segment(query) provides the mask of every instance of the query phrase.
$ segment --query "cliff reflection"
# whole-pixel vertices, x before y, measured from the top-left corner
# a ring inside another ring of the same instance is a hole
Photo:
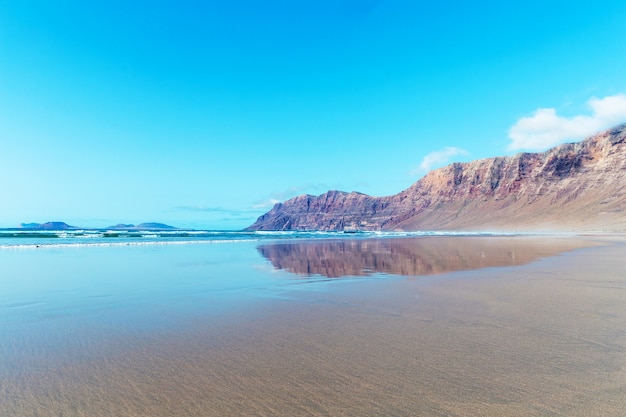
[[[552,256],[565,251],[587,246],[589,242],[572,239],[525,237],[420,237],[416,238],[401,238],[294,242],[259,245],[258,250],[277,269],[282,269],[300,275],[319,275],[334,278],[349,276],[365,276],[376,273],[400,275],[428,275],[456,271],[498,266],[505,266],[525,264],[538,258]]]

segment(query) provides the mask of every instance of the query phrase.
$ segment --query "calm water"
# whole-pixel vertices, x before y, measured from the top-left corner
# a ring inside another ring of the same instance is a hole
[[[59,384],[64,380],[64,370],[97,360],[114,361],[119,352],[139,349],[159,339],[164,334],[173,335],[188,322],[225,323],[238,314],[254,314],[255,309],[271,304],[304,300],[301,294],[310,292],[329,293],[341,282],[344,289],[354,280],[416,279],[424,275],[488,267],[517,265],[579,247],[584,245],[571,239],[520,237],[453,237],[343,236],[328,234],[290,234],[216,233],[191,237],[176,235],[150,237],[56,236],[11,236],[0,239],[0,389],[10,393],[13,402],[8,409],[15,410],[25,401],[15,389],[21,383],[31,387],[30,379]]]
[[[85,237],[84,231],[68,235],[64,232],[53,239],[46,233],[24,237],[0,238],[0,317],[3,329],[28,323],[61,321],[66,319],[107,320],[112,315],[122,315],[133,309],[144,312],[152,308],[168,309],[175,313],[195,308],[204,311],[239,307],[232,299],[270,298],[283,297],[293,284],[304,284],[302,278],[312,286],[322,278],[405,276],[419,276],[461,270],[522,264],[577,247],[581,244],[572,240],[528,237],[461,237],[457,236],[401,237],[391,234],[382,237],[365,234],[359,236],[324,233],[317,234],[297,233],[200,232],[194,237],[149,232],[143,237],[130,238],[124,235],[106,239],[100,235]]]
[[[191,317],[219,317],[237,310],[254,308],[255,303],[294,298],[294,291],[332,291],[328,278],[387,279],[397,276],[415,277],[451,271],[522,264],[537,258],[572,249],[581,244],[565,239],[540,239],[528,237],[452,237],[356,238],[329,239],[328,233],[314,238],[309,234],[299,234],[297,238],[268,239],[277,235],[237,234],[216,234],[193,241],[186,237],[146,238],[129,245],[124,236],[113,242],[110,238],[77,236],[50,238],[11,238],[0,251],[0,352],[3,359],[0,368],[17,366],[6,358],[28,360],[30,353],[53,356],[73,345],[81,354],[98,345],[97,341],[113,339],[115,335],[131,332],[148,332],[173,326]]]

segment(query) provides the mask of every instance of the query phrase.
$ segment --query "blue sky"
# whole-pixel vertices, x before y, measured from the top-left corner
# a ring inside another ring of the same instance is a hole
[[[182,227],[236,229],[247,226],[276,202],[304,193],[319,194],[331,188],[387,196],[405,189],[431,169],[453,162],[545,149],[559,142],[579,140],[594,131],[626,120],[626,1],[437,1],[316,0],[108,2],[0,0],[0,227],[13,227],[22,222],[66,221],[73,225],[102,227],[122,222],[160,221]]]

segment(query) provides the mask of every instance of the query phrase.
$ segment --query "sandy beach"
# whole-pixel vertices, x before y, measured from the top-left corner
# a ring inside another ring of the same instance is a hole
[[[5,364],[4,377],[0,378],[0,416],[209,416],[238,415],[283,416],[620,416],[626,414],[626,240],[619,237],[586,238],[595,245],[519,265],[501,266],[418,277],[405,276],[336,280],[331,284],[292,285],[278,298],[259,299],[245,308],[215,316],[187,313],[182,320],[163,316],[177,324],[139,332],[116,332],[109,341],[94,346],[76,334],[77,341],[52,360],[29,362],[28,369],[15,370]],[[90,354],[79,354],[85,347]]]

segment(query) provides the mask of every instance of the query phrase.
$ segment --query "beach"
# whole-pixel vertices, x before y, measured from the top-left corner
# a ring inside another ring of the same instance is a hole
[[[4,358],[0,368],[0,416],[220,416],[224,415],[403,416],[617,416],[626,414],[626,240],[618,236],[590,237],[469,237],[460,246],[452,240],[378,240],[355,242],[251,243],[176,247],[71,249],[61,248],[42,254],[17,253],[3,254],[15,268],[31,256],[45,256],[66,274],[70,265],[93,265],[96,253],[105,272],[91,283],[87,292],[74,282],[65,284],[63,295],[50,297],[39,294],[39,307],[28,304],[26,284],[1,296],[4,323],[0,348]],[[39,287],[55,288],[33,266],[26,268]],[[123,283],[112,288],[105,278],[126,273]],[[142,285],[128,283],[128,277],[136,277]],[[213,275],[231,280],[208,280]]]

